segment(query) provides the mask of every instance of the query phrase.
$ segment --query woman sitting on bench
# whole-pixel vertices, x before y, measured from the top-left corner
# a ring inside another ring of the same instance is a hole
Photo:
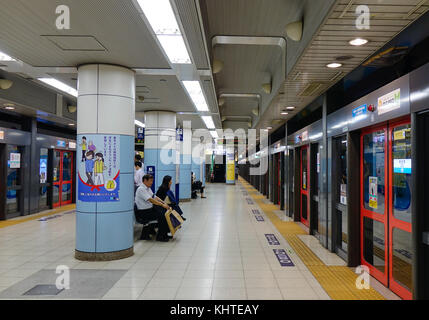
[[[168,175],[163,177],[163,181],[156,194],[156,196],[162,200],[174,210],[182,216],[183,220],[187,219],[183,217],[183,212],[179,206],[177,201],[172,191],[171,190],[172,181],[172,177]]]

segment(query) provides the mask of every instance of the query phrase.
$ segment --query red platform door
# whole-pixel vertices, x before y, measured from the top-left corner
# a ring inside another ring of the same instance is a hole
[[[411,261],[412,257],[411,240],[411,190],[410,186],[411,178],[411,130],[409,120],[371,128],[363,131],[361,137],[361,259],[363,264],[369,267],[371,275],[404,299],[411,299],[412,280]]]
[[[72,204],[73,170],[73,153],[69,151],[54,150],[54,161],[53,184],[54,188],[53,199],[53,207],[59,207],[68,204]]]
[[[309,183],[310,179],[309,178],[309,147],[304,145],[301,149],[301,200],[301,222],[309,228],[309,187],[310,189]]]

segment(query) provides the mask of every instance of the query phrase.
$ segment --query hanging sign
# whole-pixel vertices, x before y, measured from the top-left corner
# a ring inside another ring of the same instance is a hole
[[[378,99],[378,115],[381,115],[394,110],[400,108],[400,99],[401,101],[400,89],[391,92],[379,98]]]
[[[10,166],[8,166],[12,169],[16,169],[20,168],[20,160],[21,154],[17,153],[10,153],[10,160],[9,162]]]
[[[79,145],[77,153],[84,155],[84,159],[78,162],[78,200],[86,202],[110,202],[119,201],[120,179],[120,135],[114,135],[92,134],[94,135],[86,135],[85,139],[80,134],[78,137]],[[84,145],[86,150],[81,150]],[[87,148],[86,141],[89,141]]]
[[[377,192],[378,184],[378,178],[376,177],[369,177],[369,207],[375,209],[379,208],[378,207],[378,196]]]

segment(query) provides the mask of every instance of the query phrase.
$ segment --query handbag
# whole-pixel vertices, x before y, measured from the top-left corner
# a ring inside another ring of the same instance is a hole
[[[171,209],[171,210],[166,211],[165,216],[168,226],[172,235],[174,236],[178,229],[180,229],[182,224],[184,221],[180,215],[176,211]]]

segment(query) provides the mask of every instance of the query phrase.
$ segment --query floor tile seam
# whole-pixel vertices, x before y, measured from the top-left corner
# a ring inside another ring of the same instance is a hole
[[[241,265],[243,266],[242,250],[240,237],[238,237],[239,248],[240,256]],[[244,299],[248,300],[247,286],[245,280],[244,282],[245,294],[246,298]],[[243,270],[243,278],[244,276],[244,268]]]

